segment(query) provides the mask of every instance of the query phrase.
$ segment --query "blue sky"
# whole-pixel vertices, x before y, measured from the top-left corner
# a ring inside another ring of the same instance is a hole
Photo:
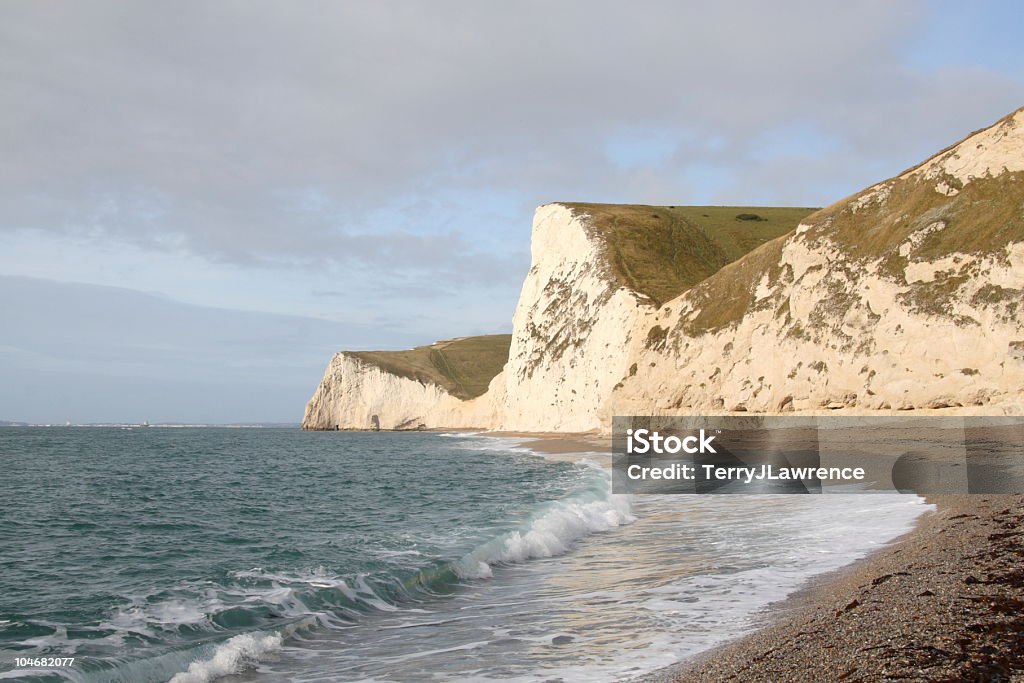
[[[893,174],[1024,104],[1024,52],[1015,33],[1024,19],[1019,3],[887,2],[723,3],[712,6],[656,1],[604,6],[588,3],[235,2],[127,3],[91,0],[0,3],[0,145],[0,294],[5,322],[0,331],[0,420],[297,421],[333,349],[401,348],[450,336],[507,331],[528,260],[532,208],[556,200],[677,204],[824,205]]]

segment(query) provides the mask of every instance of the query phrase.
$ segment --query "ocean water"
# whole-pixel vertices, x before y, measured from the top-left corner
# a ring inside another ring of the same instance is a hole
[[[308,433],[285,429],[0,428],[0,680],[173,683],[303,681],[618,681],[665,666],[750,630],[771,615],[770,605],[800,587],[811,576],[843,566],[907,530],[926,507],[918,497],[894,495],[769,496],[612,496],[607,454],[549,458],[525,450],[514,440],[459,434],[414,433]],[[75,658],[70,666],[20,666],[16,658]]]

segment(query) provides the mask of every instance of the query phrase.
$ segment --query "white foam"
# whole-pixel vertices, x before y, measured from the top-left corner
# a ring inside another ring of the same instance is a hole
[[[329,574],[322,567],[292,576],[267,573],[258,568],[233,573],[234,578],[266,581],[270,585],[228,585],[215,587],[192,584],[186,586],[194,595],[153,601],[151,595],[132,595],[130,604],[116,608],[107,619],[98,624],[99,629],[113,632],[108,637],[122,638],[126,634],[140,635],[149,638],[160,638],[160,631],[175,631],[182,626],[212,628],[216,616],[226,609],[271,607],[280,615],[295,618],[309,616],[320,617],[320,613],[312,611],[303,603],[301,593],[304,588],[338,588],[354,600],[369,601],[363,596],[359,596],[339,578]]]
[[[454,564],[455,571],[461,578],[482,579],[492,578],[492,565],[521,563],[530,559],[552,557],[567,552],[580,540],[587,536],[634,522],[635,518],[631,513],[631,496],[611,494],[610,473],[594,466],[601,480],[598,493],[551,503],[546,510],[535,517],[522,529],[505,534],[476,548]]]
[[[239,673],[254,666],[264,656],[281,648],[284,638],[279,634],[247,634],[234,636],[216,648],[212,658],[191,663],[186,672],[178,673],[170,679],[169,683],[207,683],[220,677]]]
[[[525,439],[521,439],[502,437],[479,436],[471,440],[467,439],[467,443],[461,444],[456,444],[457,447],[475,451],[494,452],[512,452],[528,454],[535,454],[535,451],[522,445],[528,441]]]
[[[463,433],[444,433],[437,435],[443,437],[457,439],[463,442],[454,444],[458,448],[476,451],[493,452],[512,452],[535,455],[540,455],[535,451],[522,445],[533,439],[521,437],[496,436],[481,432],[465,432]]]
[[[368,605],[382,611],[394,611],[396,607],[380,597],[366,581],[364,576],[351,577],[347,579],[327,571],[321,566],[316,569],[294,574],[286,574],[266,572],[260,568],[233,572],[234,577],[270,581],[275,585],[275,589],[266,589],[260,596],[262,600],[287,608],[294,602],[299,602],[291,586],[309,586],[315,588],[331,588],[339,591],[352,601]]]
[[[100,622],[99,627],[120,634],[130,633],[152,638],[157,637],[155,629],[172,631],[183,625],[193,626],[211,623],[211,617],[226,607],[220,596],[214,591],[205,591],[202,597],[168,599],[151,603],[147,602],[146,596],[135,596],[131,605],[117,608],[107,620]]]

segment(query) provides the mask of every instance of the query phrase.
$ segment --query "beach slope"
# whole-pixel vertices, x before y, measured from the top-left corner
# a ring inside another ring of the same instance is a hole
[[[675,667],[642,679],[647,683],[874,681],[1024,681],[1024,495],[964,495],[934,497],[937,511],[923,518],[917,529],[899,541],[847,569],[817,581],[814,585],[764,615],[776,621],[754,634]]]

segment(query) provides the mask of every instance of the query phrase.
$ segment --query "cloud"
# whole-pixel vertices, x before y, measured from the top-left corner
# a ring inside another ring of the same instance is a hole
[[[838,185],[852,190],[875,179],[877,165],[903,165],[1019,104],[1021,81],[989,71],[948,67],[935,71],[906,67],[904,50],[928,9],[924,3],[720,3],[713,6],[672,2],[611,3],[317,2],[92,2],[6,3],[0,8],[0,76],[5,104],[0,113],[0,228],[51,231],[191,253],[231,263],[307,268],[327,262],[375,271],[394,267],[482,285],[517,276],[522,265],[499,244],[478,239],[476,232],[509,235],[508,244],[525,242],[527,215],[491,214],[477,202],[494,192],[512,192],[519,208],[556,199],[747,202],[752,197],[804,204],[825,203]],[[765,136],[796,122],[806,122],[845,153],[807,153],[804,167],[785,151],[756,159]],[[646,165],[622,164],[614,142],[631,131],[653,131],[670,152],[648,156]],[[704,169],[721,180],[701,184]]]

